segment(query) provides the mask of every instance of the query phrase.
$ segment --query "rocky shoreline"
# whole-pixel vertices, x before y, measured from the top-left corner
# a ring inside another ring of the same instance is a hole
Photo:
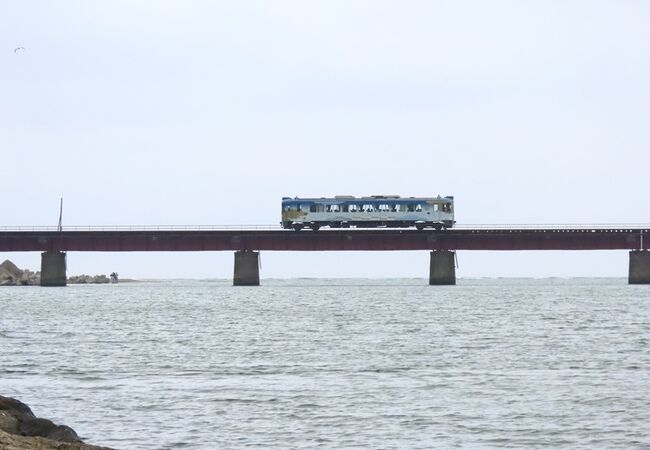
[[[19,269],[14,263],[9,260],[5,260],[0,266],[0,286],[40,285],[40,272],[33,272],[27,269],[23,270]],[[94,275],[94,276],[82,274],[68,277],[67,284],[106,284],[110,282],[108,275]]]
[[[0,395],[0,449],[7,450],[26,450],[30,449],[47,450],[113,450],[106,447],[101,447],[85,444],[73,429],[65,425],[57,425],[47,419],[36,417],[27,405],[13,398]]]

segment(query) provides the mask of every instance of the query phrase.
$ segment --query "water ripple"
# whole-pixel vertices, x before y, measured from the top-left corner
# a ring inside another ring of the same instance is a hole
[[[259,288],[242,290],[214,280],[135,283],[99,289],[33,289],[0,291],[0,393],[25,400],[36,413],[70,425],[91,442],[123,449],[304,448],[572,448],[644,448],[650,446],[650,324],[649,291],[626,285],[624,280],[462,280],[452,289],[431,288],[418,280],[313,280],[269,281]]]

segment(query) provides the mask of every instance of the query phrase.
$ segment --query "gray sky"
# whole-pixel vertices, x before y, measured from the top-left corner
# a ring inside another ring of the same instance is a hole
[[[347,194],[455,195],[458,223],[650,223],[648,195],[650,75],[650,2],[644,1],[319,1],[78,1],[3,2],[0,6],[0,142],[4,194],[0,225],[56,225],[59,196],[65,200],[64,225],[148,224],[277,224],[282,196],[323,196]],[[627,272],[627,252],[461,253],[459,276],[624,276]],[[264,253],[262,276],[427,276],[428,253]],[[136,277],[230,277],[232,272],[232,253],[151,254],[69,254],[69,273],[118,273]],[[39,254],[0,254],[32,270],[40,265]]]

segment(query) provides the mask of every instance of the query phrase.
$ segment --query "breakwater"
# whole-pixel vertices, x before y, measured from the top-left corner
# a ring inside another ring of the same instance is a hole
[[[0,286],[40,285],[41,276],[40,272],[27,269],[20,269],[11,260],[5,260],[0,266]],[[67,284],[105,284],[110,282],[109,276],[103,274],[97,275],[89,275],[84,274],[67,277]]]

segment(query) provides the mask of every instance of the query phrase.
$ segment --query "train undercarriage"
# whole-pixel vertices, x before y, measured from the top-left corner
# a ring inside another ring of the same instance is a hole
[[[318,222],[283,222],[281,226],[285,229],[292,229],[296,231],[300,231],[308,228],[314,231],[318,231],[321,227],[327,227],[335,229],[344,228],[409,228],[414,227],[418,230],[422,230],[426,228],[432,228],[438,231],[453,227],[453,222],[443,221],[445,222],[410,222],[402,221],[380,222],[365,221],[361,222],[357,221],[345,222],[330,222],[320,221]]]

